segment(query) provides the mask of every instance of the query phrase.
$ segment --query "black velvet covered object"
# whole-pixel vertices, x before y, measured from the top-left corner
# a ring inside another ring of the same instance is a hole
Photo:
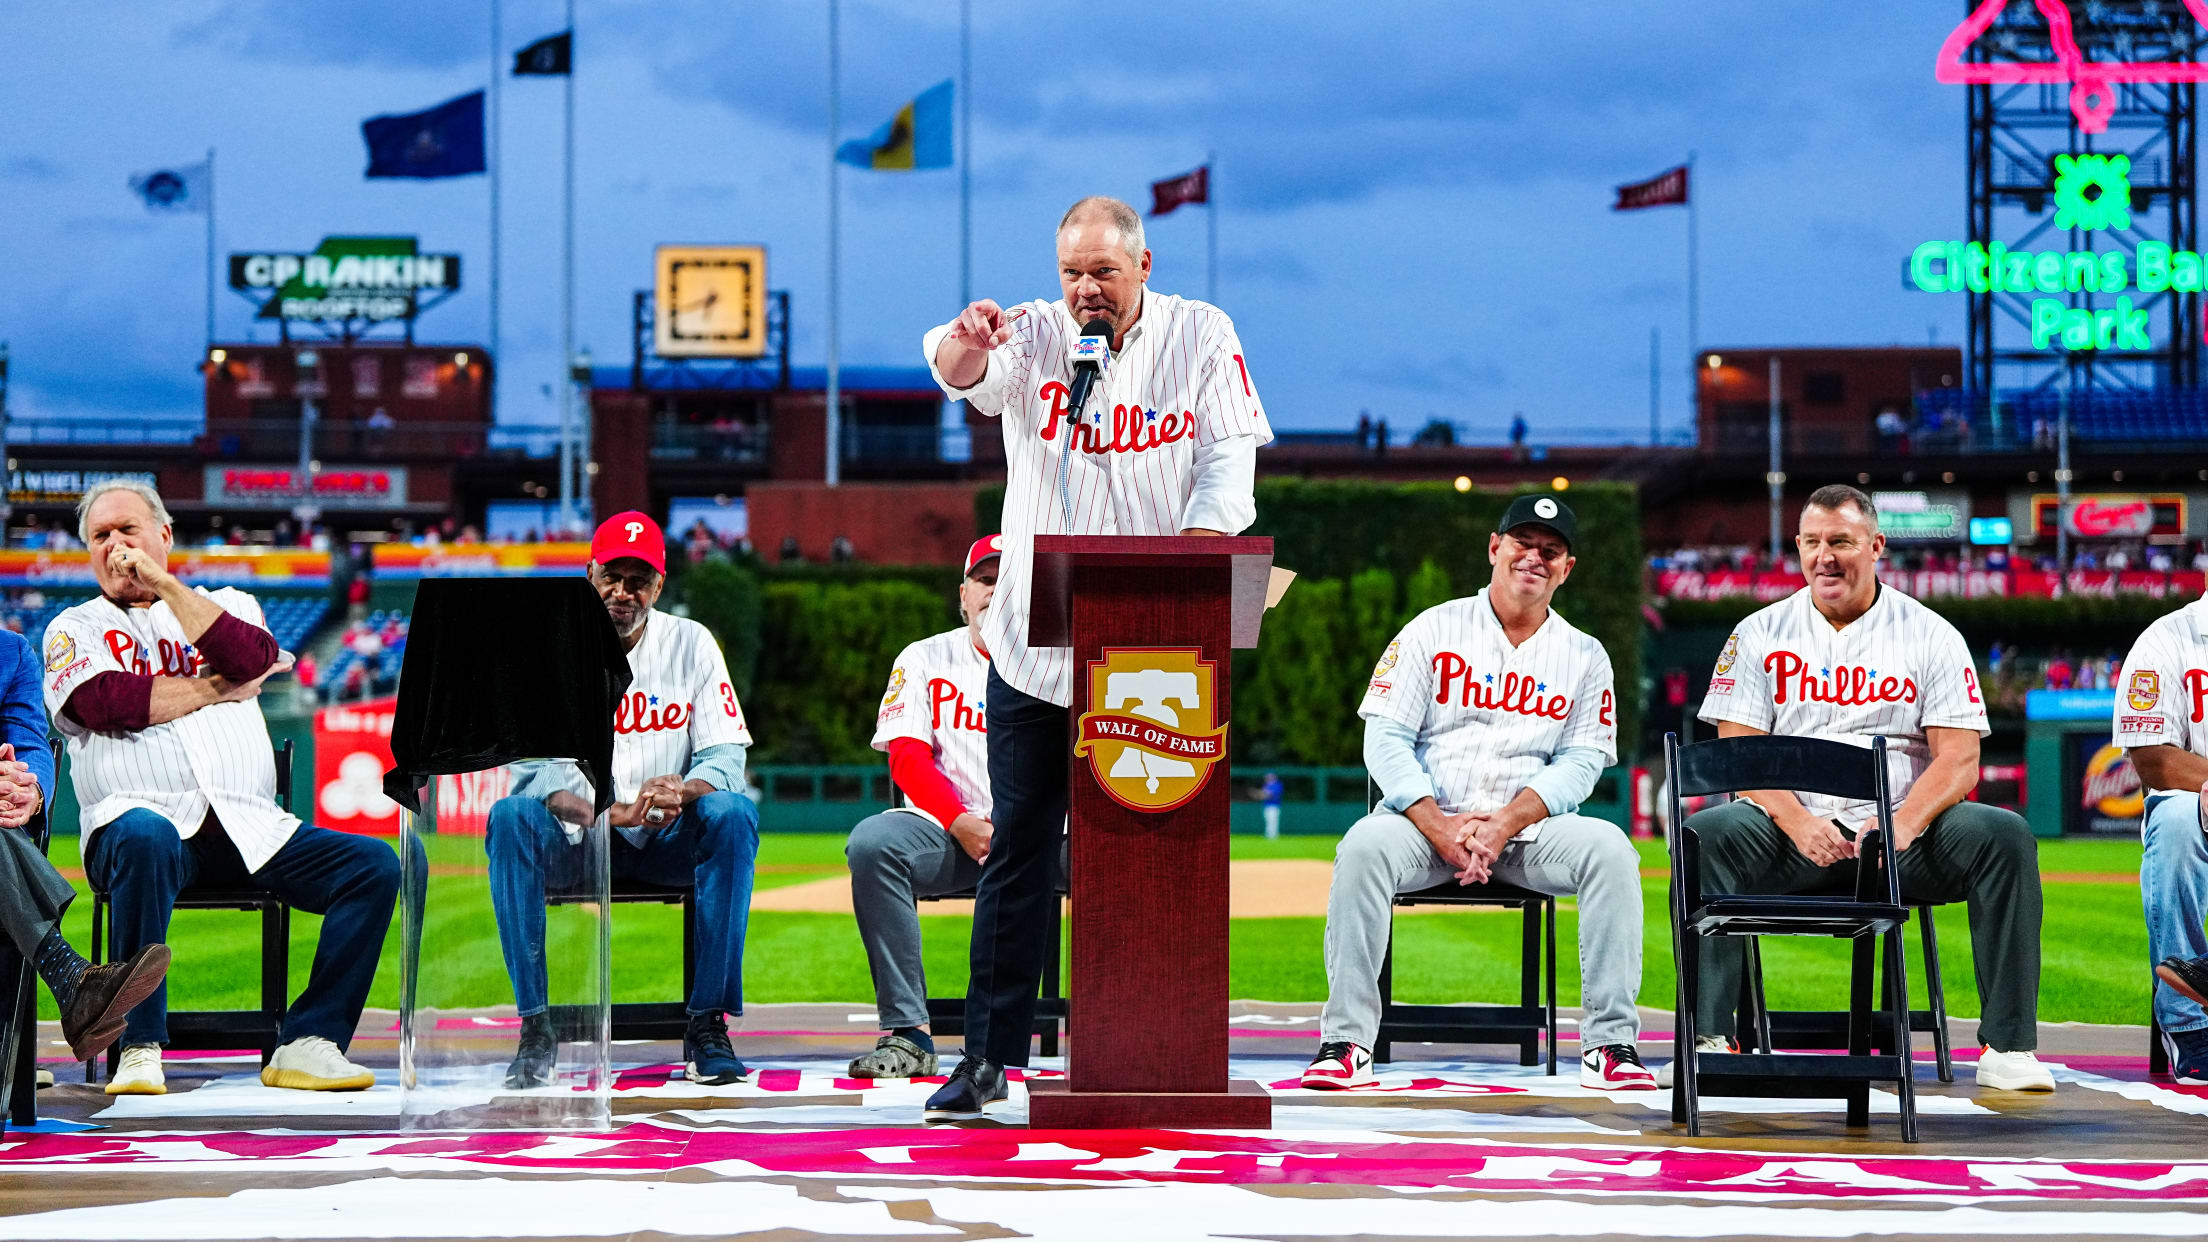
[[[580,762],[589,774],[601,814],[611,805],[613,732],[617,703],[633,679],[624,649],[603,604],[584,577],[568,578],[432,578],[421,582],[412,616],[390,739],[395,766],[385,775],[384,793],[411,811],[420,812],[418,793],[430,775],[473,772],[528,758],[568,758]]]

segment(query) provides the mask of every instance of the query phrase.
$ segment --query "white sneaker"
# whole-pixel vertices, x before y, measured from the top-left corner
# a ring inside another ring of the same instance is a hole
[[[1976,1069],[1976,1080],[1979,1086],[1996,1089],[2019,1091],[2054,1091],[2056,1084],[2050,1069],[2038,1061],[2034,1052],[2003,1052],[1988,1047],[1982,1050]]]
[[[261,1071],[261,1083],[270,1087],[326,1091],[366,1089],[376,1082],[373,1072],[348,1060],[332,1041],[321,1037],[304,1037],[287,1043],[276,1050],[270,1064]]]
[[[1377,1080],[1372,1068],[1372,1053],[1367,1049],[1346,1040],[1323,1043],[1318,1055],[1302,1075],[1300,1084],[1304,1089],[1337,1090],[1374,1084]]]
[[[1738,1051],[1729,1038],[1718,1036],[1702,1036],[1697,1038],[1694,1049],[1698,1053],[1730,1053]],[[1656,1070],[1656,1083],[1659,1088],[1670,1089],[1675,1083],[1674,1063],[1668,1062]]]
[[[116,1069],[105,1089],[107,1095],[158,1095],[167,1093],[160,1046],[156,1044],[135,1044],[123,1049]]]

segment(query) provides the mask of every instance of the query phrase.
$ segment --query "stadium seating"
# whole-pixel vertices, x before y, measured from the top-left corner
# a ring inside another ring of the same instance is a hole
[[[297,652],[329,616],[330,604],[326,591],[256,592],[272,635],[283,649]],[[0,598],[0,621],[29,637],[34,644],[40,642],[46,626],[62,612],[93,597],[93,591],[44,591],[38,608],[24,607],[28,592],[13,589]]]
[[[1936,389],[1918,394],[1919,422],[1933,430],[1912,434],[1928,437],[1923,450],[1963,448],[1981,453],[2033,448],[2035,434],[2051,437],[2066,405],[2073,444],[2104,448],[2130,448],[2142,451],[2165,451],[2174,445],[2208,445],[2208,391],[2185,389],[2150,389],[2131,391],[2085,390],[2068,394],[2052,389],[2000,391],[1996,400],[1984,392],[1962,389]],[[1970,426],[1968,445],[1957,443],[1957,434],[1940,426],[1956,414]],[[2051,447],[2044,439],[2037,447]]]
[[[407,614],[394,610],[379,610],[369,614],[362,624],[386,636],[381,652],[372,658],[363,656],[342,642],[318,678],[318,683],[327,696],[340,694],[356,668],[364,669],[367,693],[380,693],[395,688],[403,660],[410,624]]]

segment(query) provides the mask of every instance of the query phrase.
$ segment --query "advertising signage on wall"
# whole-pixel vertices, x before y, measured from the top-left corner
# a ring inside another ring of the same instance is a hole
[[[1872,493],[1879,517],[1879,528],[1891,542],[1959,542],[1966,536],[1968,519],[1967,496],[1960,488],[1911,491],[1881,491]]]
[[[2092,539],[2145,539],[2156,536],[2181,537],[2187,531],[2187,498],[2181,493],[2127,494],[2072,494],[2068,511],[2061,514],[2068,535]],[[2053,538],[2057,513],[2061,511],[2059,497],[2049,494],[2035,494],[2030,498],[2034,531],[2040,538]]]
[[[418,253],[414,237],[328,237],[309,253],[263,252],[231,254],[229,286],[260,304],[259,318],[310,321],[363,320],[373,322],[408,320],[460,288],[460,255]]]
[[[123,479],[155,485],[155,474],[149,471],[86,470],[64,469],[13,469],[8,472],[8,502],[12,504],[75,504],[91,483],[109,479]]]
[[[406,467],[351,468],[341,467],[319,469],[307,480],[295,467],[211,465],[204,468],[204,496],[209,503],[282,506],[309,499],[323,508],[381,507],[407,503]]]

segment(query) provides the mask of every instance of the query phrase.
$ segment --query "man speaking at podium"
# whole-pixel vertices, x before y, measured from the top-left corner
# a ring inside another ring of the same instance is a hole
[[[1096,195],[1073,204],[1058,224],[1055,249],[1063,300],[1036,300],[1007,309],[983,299],[925,336],[923,353],[944,393],[1002,421],[1008,471],[999,583],[984,631],[991,660],[985,711],[994,812],[993,834],[975,905],[963,1060],[925,1107],[929,1121],[971,1120],[1006,1094],[1004,1066],[1025,1066],[1042,968],[1057,837],[1069,803],[1070,650],[1027,644],[1036,535],[1213,535],[1241,533],[1254,519],[1255,450],[1272,439],[1232,321],[1209,303],[1146,291],[1152,264],[1139,215],[1123,201]]]

